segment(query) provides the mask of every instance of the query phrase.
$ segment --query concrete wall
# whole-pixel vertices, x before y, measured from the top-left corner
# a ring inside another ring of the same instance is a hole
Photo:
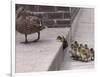
[[[34,15],[40,17],[42,20],[42,24],[48,27],[71,27],[71,24],[75,17],[77,13],[79,8],[71,7],[65,7],[51,6],[36,5],[29,5],[23,4],[25,5],[21,4],[16,4],[16,10],[21,6],[25,7],[27,10],[31,11],[31,15]]]

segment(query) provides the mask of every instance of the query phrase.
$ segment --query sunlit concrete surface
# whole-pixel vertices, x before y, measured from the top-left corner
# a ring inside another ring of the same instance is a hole
[[[78,23],[76,24],[71,25],[75,27],[74,33],[72,35],[74,34],[74,37],[71,39],[76,40],[80,43],[86,44],[84,43],[88,44],[89,47],[93,47],[94,49],[94,9],[86,8],[82,9],[80,9],[79,13],[76,18],[76,20],[73,20]],[[93,61],[89,62],[85,63],[87,62],[82,62],[73,60],[71,59],[69,54],[68,49],[64,50],[66,51],[65,58],[64,57],[64,62],[62,63],[61,70],[66,70],[81,69],[90,69],[94,68],[94,62]]]
[[[25,44],[20,43],[24,41],[24,35],[17,32],[16,33],[16,73],[31,72],[39,71],[43,71],[58,70],[60,66],[61,62],[62,63],[64,55],[63,54],[61,46],[62,46],[62,43],[57,41],[56,39],[58,35],[62,35],[67,36],[67,34],[69,30],[69,28],[47,28],[41,31],[41,36],[39,41],[35,43]],[[32,34],[28,36],[28,40],[33,40],[37,38],[37,34]]]

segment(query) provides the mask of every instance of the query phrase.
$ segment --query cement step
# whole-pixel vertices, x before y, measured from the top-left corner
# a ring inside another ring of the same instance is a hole
[[[20,34],[21,33],[16,32],[16,73],[32,72],[41,71],[49,71],[58,70],[63,60],[64,54],[61,47],[62,45],[62,43],[57,41],[56,39],[58,35],[62,35],[66,36],[69,30],[69,28],[47,28],[42,31],[41,32],[41,37],[39,41],[35,43],[27,44],[23,44],[19,42],[25,41],[24,40],[24,35]],[[37,35],[36,34],[32,34],[28,36],[28,40],[33,40],[37,38]]]

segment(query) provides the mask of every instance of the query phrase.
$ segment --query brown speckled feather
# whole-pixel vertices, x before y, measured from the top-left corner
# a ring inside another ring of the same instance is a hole
[[[34,16],[19,16],[21,17],[17,18],[16,23],[16,30],[19,32],[23,34],[29,34],[33,33],[38,32],[46,27],[42,26],[40,26],[40,23],[41,21],[38,17]]]

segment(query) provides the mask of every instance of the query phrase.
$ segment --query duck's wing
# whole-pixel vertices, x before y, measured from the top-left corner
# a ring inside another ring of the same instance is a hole
[[[26,18],[26,22],[31,25],[34,24],[35,24],[38,26],[40,26],[36,24],[39,24],[40,24],[41,20],[37,17],[33,16],[27,16]]]

